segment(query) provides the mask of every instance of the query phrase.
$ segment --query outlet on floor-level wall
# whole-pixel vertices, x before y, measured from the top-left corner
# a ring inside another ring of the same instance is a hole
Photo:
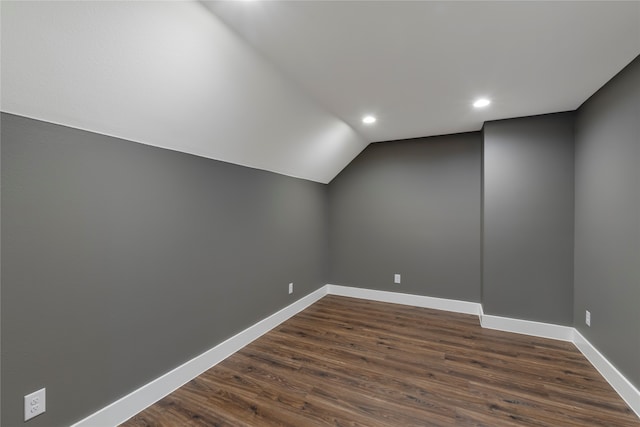
[[[396,273],[395,275],[394,273],[394,283],[396,284],[400,284],[401,282],[401,274]]]
[[[288,292],[290,294],[294,293],[293,292],[293,285],[294,287],[293,283],[289,283]]]
[[[46,390],[47,389],[44,388],[32,393],[24,396],[24,422],[32,418],[45,412],[46,410]]]
[[[591,321],[591,314],[589,310],[586,310],[585,315],[585,321],[586,325],[590,327]]]

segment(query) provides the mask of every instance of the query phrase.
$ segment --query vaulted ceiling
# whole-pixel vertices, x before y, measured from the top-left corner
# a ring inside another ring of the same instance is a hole
[[[371,1],[184,1],[36,2],[4,1],[0,4],[2,30],[1,110],[139,142],[324,183],[328,182],[371,142],[477,130],[488,120],[573,110],[640,53],[640,2],[602,1],[533,2]],[[482,110],[472,108],[473,99],[482,96],[490,98],[493,104]],[[366,113],[377,116],[377,123],[367,126],[360,121]]]

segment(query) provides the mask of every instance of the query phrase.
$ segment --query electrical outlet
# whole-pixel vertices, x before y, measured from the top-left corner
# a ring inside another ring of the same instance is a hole
[[[294,284],[293,283],[289,283],[288,292],[290,294],[294,293],[293,292],[293,288]]]
[[[45,412],[46,408],[46,389],[42,387],[42,389],[32,393],[24,396],[24,422],[32,418]]]
[[[396,284],[400,284],[401,282],[401,275],[399,274],[394,274],[394,283]]]
[[[590,327],[591,325],[591,315],[590,311],[586,310],[585,315],[585,321],[586,325]]]

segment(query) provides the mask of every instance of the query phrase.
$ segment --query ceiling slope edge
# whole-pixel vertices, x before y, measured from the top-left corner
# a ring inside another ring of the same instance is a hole
[[[2,2],[2,82],[1,107],[2,111],[173,150],[322,183],[328,183],[369,144],[352,127],[317,104],[251,48],[199,2]]]

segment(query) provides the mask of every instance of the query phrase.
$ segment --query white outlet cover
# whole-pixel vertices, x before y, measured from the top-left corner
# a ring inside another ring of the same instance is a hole
[[[32,418],[45,412],[46,410],[46,390],[47,389],[44,388],[32,393],[24,396],[24,422]]]
[[[590,327],[591,319],[591,315],[590,311],[586,310],[585,315],[585,321],[586,325]]]
[[[401,275],[399,274],[394,274],[394,283],[399,284],[401,283]]]
[[[289,283],[289,294],[292,294],[293,292],[293,283]]]

